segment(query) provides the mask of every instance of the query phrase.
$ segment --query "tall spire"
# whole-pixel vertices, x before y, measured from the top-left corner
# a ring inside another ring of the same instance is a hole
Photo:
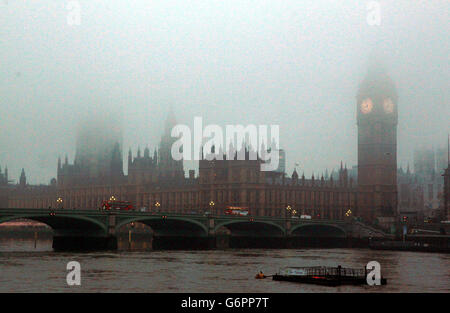
[[[450,134],[448,134],[448,165],[450,168]]]
[[[128,165],[129,167],[132,163],[132,152],[130,147],[128,154]]]
[[[296,172],[296,168],[295,167],[291,177],[296,180],[297,180],[299,176],[298,175],[297,170]]]
[[[62,167],[61,166],[61,158],[62,157],[58,156],[58,162],[57,171],[57,175],[59,178],[61,171]]]
[[[123,174],[123,163],[122,150],[121,150],[119,142],[117,141],[114,146],[111,156],[110,171],[111,175],[116,176],[122,176]]]
[[[25,172],[23,167],[21,172],[20,179],[20,186],[25,187],[26,185],[26,177]]]

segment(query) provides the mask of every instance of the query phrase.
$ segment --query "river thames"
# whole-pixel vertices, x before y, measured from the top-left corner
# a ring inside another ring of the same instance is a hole
[[[319,292],[450,292],[450,254],[385,251],[378,251],[366,249],[238,249],[195,251],[124,251],[84,253],[69,253],[53,252],[51,248],[51,239],[35,241],[29,238],[0,238],[0,292],[188,292],[286,292],[290,293]],[[279,268],[287,266],[326,266],[363,267],[371,260],[380,262],[383,277],[388,279],[387,286],[352,286],[330,287],[274,281],[270,278],[259,280],[254,279],[255,274],[261,270],[267,275],[274,274]],[[81,265],[81,286],[68,286],[66,282],[66,264],[71,261],[78,261]]]

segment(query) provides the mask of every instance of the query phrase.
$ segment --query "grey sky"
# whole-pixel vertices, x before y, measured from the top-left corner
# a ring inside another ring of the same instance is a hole
[[[135,152],[139,144],[143,148],[148,144],[152,150],[158,143],[169,105],[173,106],[178,122],[191,125],[195,116],[202,116],[205,124],[280,124],[280,144],[287,150],[288,172],[292,172],[295,162],[309,175],[336,167],[342,159],[350,166],[357,164],[356,99],[357,88],[366,71],[369,56],[375,53],[383,56],[385,65],[397,85],[399,96],[398,156],[399,166],[411,162],[414,148],[421,145],[444,146],[450,129],[449,76],[449,1],[381,1],[381,26],[369,26],[366,21],[368,1],[230,1],[118,1],[81,0],[81,25],[67,25],[67,1],[27,1],[9,0],[0,2],[0,166],[8,165],[11,178],[18,179],[21,167],[25,167],[30,183],[46,183],[56,175],[57,157],[67,154],[72,162],[75,152],[77,123],[86,116],[107,116],[112,113],[122,115],[124,156],[130,146]]]

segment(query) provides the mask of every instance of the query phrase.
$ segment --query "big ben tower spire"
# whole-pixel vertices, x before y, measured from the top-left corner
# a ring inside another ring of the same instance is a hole
[[[359,88],[357,96],[358,153],[358,165],[359,215],[369,222],[375,222],[376,218],[396,216],[397,211],[397,123],[398,119],[397,102],[398,98],[395,85],[381,66],[372,65]]]
[[[448,141],[447,145],[448,145],[447,157],[447,161],[448,163],[443,175],[444,177],[444,203],[445,213],[448,221],[449,219],[450,221],[450,133],[448,136]]]

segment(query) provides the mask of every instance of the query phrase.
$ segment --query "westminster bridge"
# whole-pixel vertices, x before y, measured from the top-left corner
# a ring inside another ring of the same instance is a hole
[[[58,250],[112,250],[117,249],[117,237],[121,228],[126,225],[133,225],[138,222],[149,226],[153,232],[152,244],[154,248],[171,248],[172,246],[190,248],[251,247],[287,248],[315,244],[325,244],[329,246],[346,246],[365,241],[370,237],[381,237],[386,236],[382,231],[351,219],[347,220],[304,219],[256,216],[213,215],[197,214],[188,214],[156,212],[124,211],[87,210],[69,209],[43,209],[9,208],[0,210],[0,223],[21,219],[34,220],[45,224],[53,229],[53,249]]]

